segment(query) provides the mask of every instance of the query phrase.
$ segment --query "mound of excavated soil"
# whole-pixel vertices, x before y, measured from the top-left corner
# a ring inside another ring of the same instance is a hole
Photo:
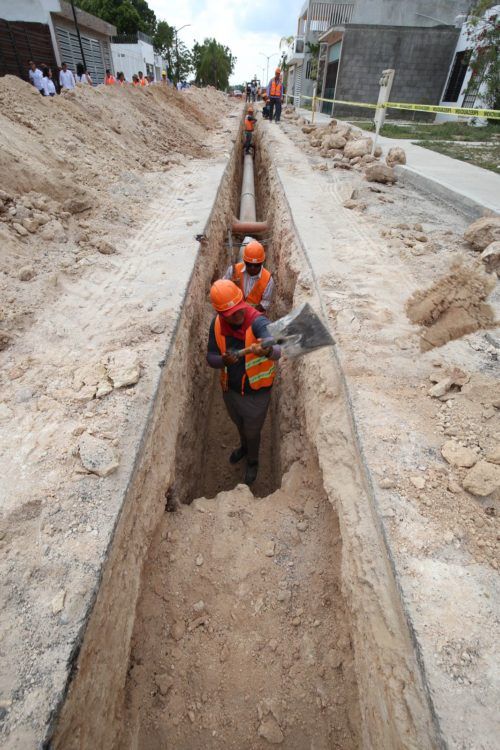
[[[443,345],[450,341],[482,329],[493,328],[496,324],[493,309],[485,301],[495,287],[496,277],[457,262],[451,268],[450,273],[437,280],[429,289],[416,291],[406,303],[406,313],[411,322],[422,326],[420,334],[420,347],[423,352]]]

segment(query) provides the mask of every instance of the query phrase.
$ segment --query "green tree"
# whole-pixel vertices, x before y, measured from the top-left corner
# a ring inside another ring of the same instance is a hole
[[[77,7],[102,19],[116,26],[118,34],[134,34],[139,31],[150,35],[154,35],[156,28],[156,15],[149,7],[146,0],[77,0]]]
[[[478,82],[484,84],[485,90],[483,97],[488,107],[500,110],[500,20],[497,13],[491,8],[497,3],[487,0],[478,0],[473,7],[467,21],[469,39],[473,46],[470,62],[473,74],[468,86],[477,87]]]
[[[204,40],[203,44],[195,43],[192,52],[192,66],[195,73],[196,83],[203,86],[210,85],[222,90],[227,90],[229,85],[229,78],[233,71],[236,63],[236,57],[234,57],[228,47],[218,43],[215,38],[207,39]]]

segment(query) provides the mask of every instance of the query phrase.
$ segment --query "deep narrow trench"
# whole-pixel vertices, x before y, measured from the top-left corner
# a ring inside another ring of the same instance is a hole
[[[196,450],[188,449],[184,432],[178,448],[174,495],[180,502],[177,512],[164,514],[149,548],[135,620],[119,750],[162,750],[167,747],[182,750],[262,748],[278,742],[295,749],[358,748],[360,719],[347,612],[340,585],[341,541],[338,521],[324,490],[315,451],[306,437],[296,361],[282,362],[263,438],[259,478],[252,493],[245,487],[234,488],[242,479],[242,468],[229,466],[228,455],[235,443],[236,432],[225,411],[217,375],[192,365],[199,378],[194,387],[191,409],[182,420],[185,427],[197,424]],[[274,274],[278,291],[269,317],[275,318],[291,310],[296,277],[270,215],[266,240],[267,266]],[[257,142],[256,181],[258,218],[266,218],[269,184]],[[205,342],[212,311],[206,302],[202,313],[191,326]],[[229,262],[227,248],[221,251],[215,276],[221,276]],[[202,414],[196,394],[204,386],[210,395]],[[187,487],[180,484],[186,477],[194,477]],[[205,359],[200,346],[192,354]],[[185,465],[188,454],[191,459],[190,473]],[[234,190],[240,189],[237,171]]]

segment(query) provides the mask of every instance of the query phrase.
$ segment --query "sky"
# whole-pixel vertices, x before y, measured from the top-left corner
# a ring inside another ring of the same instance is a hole
[[[272,75],[279,59],[279,43],[281,38],[293,35],[296,30],[297,19],[304,0],[221,0],[152,0],[148,0],[149,5],[157,15],[158,20],[164,20],[178,29],[185,24],[192,24],[179,32],[179,37],[190,48],[194,41],[202,42],[207,37],[215,37],[218,42],[228,46],[237,59],[235,70],[230,80],[231,84],[240,84],[256,76],[262,80],[266,78],[267,61],[265,56],[274,55],[269,61],[269,79]]]

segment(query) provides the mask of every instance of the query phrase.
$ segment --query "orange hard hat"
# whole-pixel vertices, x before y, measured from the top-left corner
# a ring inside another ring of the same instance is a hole
[[[217,312],[231,314],[244,305],[242,290],[233,282],[229,280],[217,280],[212,286],[210,290],[210,299],[213,306]]]
[[[249,263],[256,264],[262,264],[265,259],[265,251],[263,245],[257,241],[253,240],[246,245],[244,249],[243,258],[244,261]]]
[[[280,75],[281,74],[281,70],[278,66],[278,68],[276,68],[275,73],[276,75]]]

